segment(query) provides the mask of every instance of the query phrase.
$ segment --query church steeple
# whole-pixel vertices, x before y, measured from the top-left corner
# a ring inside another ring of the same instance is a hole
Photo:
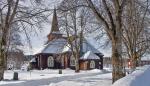
[[[58,24],[57,15],[55,7],[54,10],[53,17],[51,29],[51,33],[54,32],[59,32]]]
[[[58,23],[57,16],[56,9],[54,9],[53,17],[52,21],[51,30],[47,37],[48,39],[47,43],[52,40],[55,39],[62,38],[62,34],[60,32],[58,27]]]

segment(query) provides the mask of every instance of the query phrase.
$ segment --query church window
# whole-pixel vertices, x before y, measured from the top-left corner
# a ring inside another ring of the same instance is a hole
[[[92,61],[90,63],[90,68],[95,68],[95,63],[96,62]]]
[[[48,58],[47,63],[48,67],[54,67],[54,60],[52,56],[51,56],[49,57]]]

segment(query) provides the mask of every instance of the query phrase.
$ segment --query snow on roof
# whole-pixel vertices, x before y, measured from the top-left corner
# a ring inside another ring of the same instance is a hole
[[[37,59],[33,58],[29,61],[32,62],[36,62],[36,60]]]
[[[65,39],[61,38],[59,39],[55,39],[49,42],[46,46],[41,52],[42,53],[56,53],[54,54],[58,53],[62,53],[63,50],[65,45],[67,44],[67,41]]]
[[[84,39],[82,47],[82,52],[86,52],[91,51],[94,53],[101,53],[103,55],[101,52],[89,43],[88,42],[86,39]],[[64,48],[62,52],[64,52],[71,51],[70,46],[70,44],[67,44]],[[78,41],[79,41],[79,40],[78,39]],[[78,42],[78,44],[79,44],[79,43]]]
[[[63,34],[59,31],[52,31],[54,32],[50,32],[53,34]]]
[[[83,52],[92,51],[94,53],[102,53],[100,51],[93,46],[85,39],[84,39],[83,43],[83,47],[82,48]]]
[[[100,59],[98,56],[90,51],[89,51],[85,53],[80,59],[84,60],[89,59]]]
[[[141,60],[150,60],[150,55],[148,54],[144,55],[142,58],[141,56]]]
[[[62,51],[62,53],[69,52],[67,51],[71,51],[70,46],[68,43],[66,46],[65,45]]]

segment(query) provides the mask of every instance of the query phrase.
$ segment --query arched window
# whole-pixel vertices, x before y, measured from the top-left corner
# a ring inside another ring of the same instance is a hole
[[[54,67],[54,60],[52,56],[50,56],[49,58],[48,56],[47,65],[49,67]]]
[[[70,66],[75,66],[75,59],[73,55],[72,55],[70,59]]]
[[[92,61],[90,63],[90,68],[95,68],[95,63],[96,62]]]

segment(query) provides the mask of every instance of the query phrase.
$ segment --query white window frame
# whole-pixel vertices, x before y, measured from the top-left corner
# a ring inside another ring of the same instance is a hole
[[[54,58],[51,56],[49,56],[47,60],[47,66],[50,67],[54,67]]]
[[[95,68],[95,61],[91,61],[90,64],[90,68]]]

